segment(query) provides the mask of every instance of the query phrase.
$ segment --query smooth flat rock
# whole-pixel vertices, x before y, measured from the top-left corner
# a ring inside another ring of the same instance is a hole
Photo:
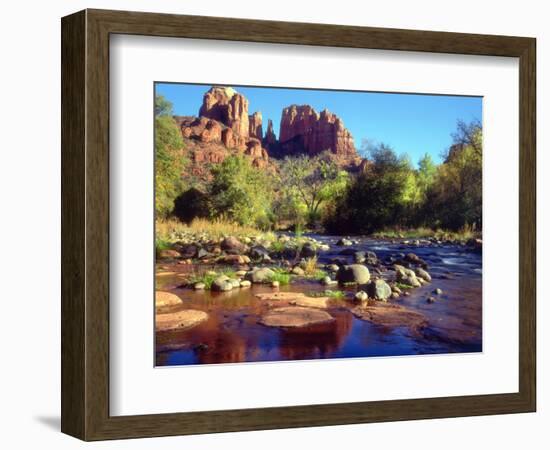
[[[155,307],[158,308],[169,306],[180,305],[183,301],[176,295],[168,292],[160,291],[155,291]]]
[[[412,333],[417,334],[428,325],[428,319],[422,314],[408,309],[399,305],[380,303],[373,305],[359,306],[352,309],[352,312],[357,318],[390,328],[407,327]]]
[[[270,293],[262,293],[256,294],[256,297],[264,301],[287,303],[291,305],[324,309],[328,307],[329,297],[309,297],[300,292],[274,292]],[[271,302],[270,306],[274,304]]]
[[[277,327],[286,327],[291,328],[331,322],[335,320],[331,315],[324,311],[319,310],[319,309],[296,306],[288,306],[274,309],[265,314],[261,319],[260,323],[266,326]]]
[[[157,331],[180,330],[187,329],[197,325],[207,319],[208,315],[206,312],[197,310],[184,310],[173,313],[157,314],[155,320]]]

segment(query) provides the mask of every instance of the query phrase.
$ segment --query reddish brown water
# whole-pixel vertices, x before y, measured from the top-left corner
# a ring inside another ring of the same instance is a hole
[[[208,312],[208,320],[189,330],[156,333],[156,365],[175,365],[227,363],[260,361],[316,359],[468,352],[480,352],[482,348],[482,300],[481,255],[469,252],[459,246],[439,246],[411,247],[363,238],[360,244],[352,246],[358,250],[373,250],[382,259],[392,254],[414,252],[428,262],[433,279],[431,284],[410,291],[411,295],[394,302],[425,314],[429,322],[428,328],[420,336],[412,334],[405,328],[388,329],[357,318],[350,311],[354,304],[346,300],[334,300],[328,311],[336,320],[331,323],[295,329],[282,329],[267,327],[258,323],[259,317],[268,310],[267,303],[255,298],[256,293],[273,291],[270,287],[255,285],[249,289],[238,289],[222,293],[181,288],[182,274],[190,266],[174,265],[167,268],[177,274],[157,277],[157,288],[175,293],[183,300],[183,305],[175,309],[196,309]],[[305,292],[322,291],[326,288],[314,281],[305,281],[281,287],[281,291]],[[322,253],[319,261],[323,263],[336,256],[342,249],[333,245],[337,238],[314,236],[331,244],[331,251]],[[427,303],[426,299],[437,286],[445,292],[434,303]],[[351,294],[356,288],[348,288]]]

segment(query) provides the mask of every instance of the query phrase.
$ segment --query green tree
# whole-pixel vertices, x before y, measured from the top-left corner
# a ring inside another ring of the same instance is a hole
[[[449,150],[444,163],[439,166],[433,185],[428,191],[426,205],[430,212],[426,216],[431,216],[433,225],[451,229],[459,229],[467,224],[481,230],[482,224],[482,131],[481,124],[477,122],[467,124],[459,121],[457,125],[457,132],[453,135],[454,143]]]
[[[271,226],[271,199],[269,194],[270,182],[266,173],[253,167],[249,158],[242,156],[231,156],[212,168],[212,179],[208,187],[208,191],[210,195],[211,213],[212,218],[219,217],[237,222],[242,225],[254,225],[265,229]]]
[[[280,179],[281,195],[290,211],[305,213],[305,218],[300,215],[295,218],[296,224],[301,225],[304,220],[311,224],[320,219],[322,207],[328,202],[337,198],[344,192],[348,181],[348,175],[346,171],[340,169],[327,151],[313,157],[306,156],[286,157],[280,166]]]
[[[331,215],[326,221],[327,230],[334,233],[371,233],[387,226],[402,224],[406,219],[407,206],[411,201],[415,188],[414,175],[409,159],[403,156],[399,157],[390,147],[383,143],[370,150],[369,154],[371,162],[363,173],[359,174],[351,184]]]
[[[184,187],[182,180],[182,173],[185,167],[186,160],[183,154],[183,139],[175,121],[171,115],[172,107],[170,103],[162,97],[156,97],[155,102],[155,209],[157,217],[167,217],[173,210],[175,198],[181,193]],[[157,110],[157,105],[162,105],[162,108]]]

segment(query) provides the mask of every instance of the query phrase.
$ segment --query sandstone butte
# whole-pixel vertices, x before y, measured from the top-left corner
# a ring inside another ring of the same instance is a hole
[[[268,119],[266,132],[264,137],[262,112],[256,111],[250,115],[248,99],[231,87],[214,86],[205,94],[197,116],[176,116],[175,120],[180,128],[193,164],[192,172],[200,176],[204,168],[204,163],[220,163],[231,154],[241,154],[250,158],[254,166],[260,168],[268,168],[270,156],[279,157],[305,155],[313,156],[327,150],[331,152],[338,163],[349,168],[360,168],[366,163],[357,154],[352,136],[338,116],[326,110],[318,114],[310,105],[292,105],[283,109],[278,140],[275,134],[272,121]]]

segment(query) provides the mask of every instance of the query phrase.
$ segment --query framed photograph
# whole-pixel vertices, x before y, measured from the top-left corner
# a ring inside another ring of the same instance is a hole
[[[85,440],[114,439],[527,412],[536,411],[535,164],[535,39],[527,38],[97,10],[87,10],[62,18],[62,431]]]

